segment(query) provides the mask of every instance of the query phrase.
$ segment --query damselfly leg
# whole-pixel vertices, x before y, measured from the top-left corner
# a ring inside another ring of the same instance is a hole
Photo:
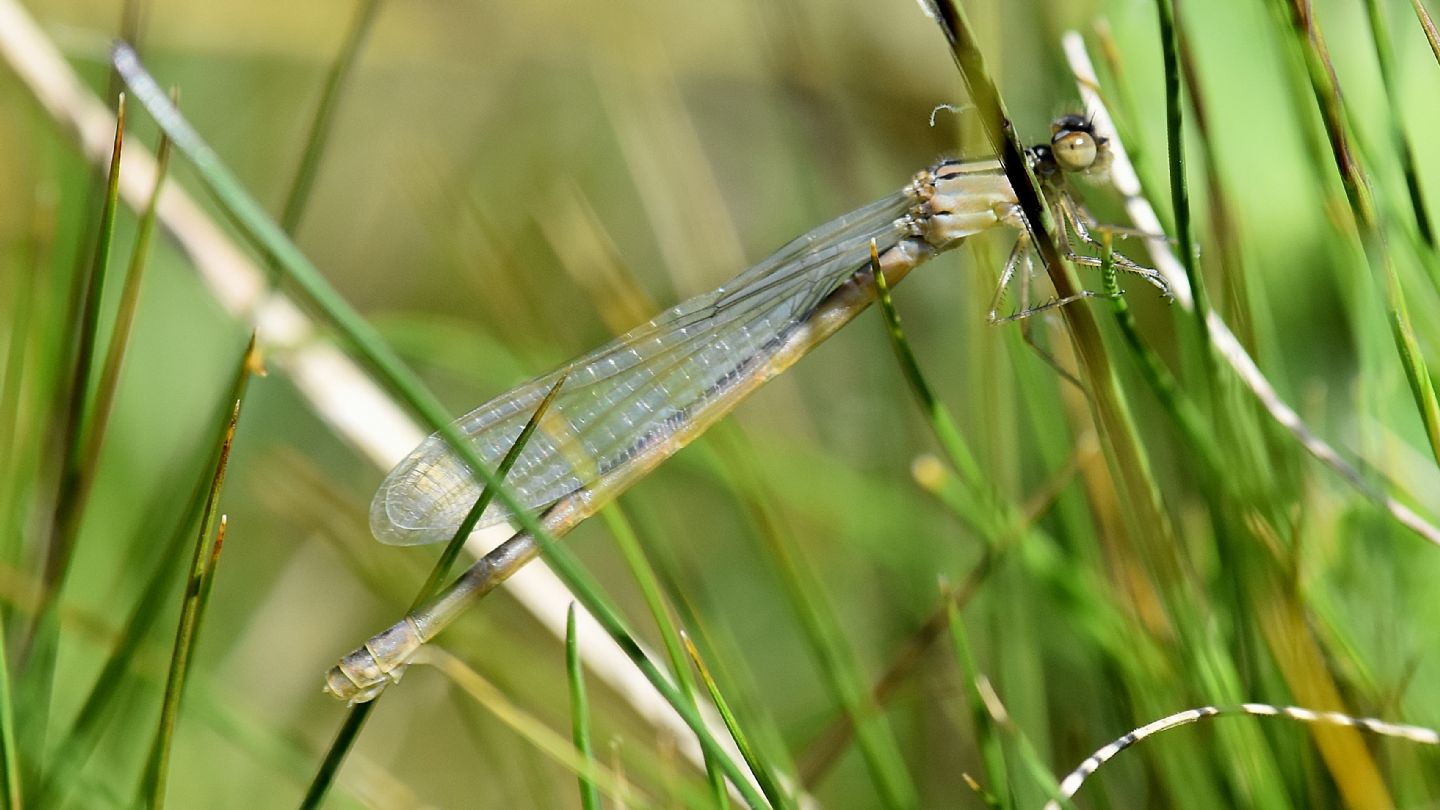
[[[1082,289],[1076,293],[1061,297],[1053,297],[1049,300],[1034,306],[1029,305],[1030,285],[1035,272],[1033,241],[1027,232],[1022,231],[1018,237],[1002,272],[987,315],[988,322],[995,325],[1024,320],[1034,315],[1088,298],[1097,297],[1110,297],[1105,293]],[[999,312],[1011,284],[1019,274],[1019,308],[1013,313],[1001,316]],[[1079,264],[1089,263],[1077,261],[1077,257],[1067,255],[1066,258]],[[1093,266],[1101,266],[1097,258]],[[1028,342],[1028,327],[1025,331]]]

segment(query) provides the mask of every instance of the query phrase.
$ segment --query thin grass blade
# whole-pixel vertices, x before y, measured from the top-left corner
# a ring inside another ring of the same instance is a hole
[[[70,729],[57,746],[52,765],[38,791],[38,803],[43,806],[59,806],[65,804],[67,792],[76,786],[76,777],[93,755],[122,698],[126,674],[132,672],[152,628],[158,623],[171,596],[187,541],[192,539],[198,527],[217,458],[211,457],[192,474],[191,492],[179,516],[172,516],[173,505],[168,497],[153,510],[149,522],[155,526],[147,535],[167,538],[158,544],[154,568],[145,580],[145,586],[126,619]],[[233,391],[223,401],[234,402]],[[229,426],[227,417],[222,429]]]
[[[682,630],[680,637],[687,657],[698,673],[725,725],[751,772],[773,808],[794,808],[797,804],[781,787],[781,783],[774,771],[751,743],[737,719],[695,645]]]
[[[203,608],[207,567],[219,548],[227,520],[221,516],[219,533],[214,532],[219,499],[223,488],[245,391],[250,377],[261,370],[253,336],[238,366],[235,389],[241,393],[231,404],[231,413],[202,512],[193,556],[166,683],[160,718],[141,786],[141,794],[148,807],[158,810],[164,807],[169,758]]]
[[[70,304],[79,314],[79,324],[66,324],[66,329],[75,329],[69,379],[56,393],[63,394],[59,423],[60,433],[56,457],[61,471],[47,534],[43,534],[43,566],[40,576],[40,599],[33,621],[20,642],[17,663],[24,675],[19,683],[25,716],[18,721],[27,739],[21,748],[37,757],[45,748],[58,643],[60,594],[73,552],[93,475],[82,463],[93,362],[98,350],[97,338],[105,281],[108,271],[120,190],[120,171],[125,129],[125,98],[122,93],[117,102],[115,133],[94,252],[83,287],[77,286],[80,298]],[[35,782],[43,769],[40,762],[27,763]]]
[[[496,495],[496,489],[488,486],[483,488],[480,495],[439,557],[426,581],[419,590],[410,607],[411,612],[418,608],[438,592],[469,536]],[[521,454],[566,382],[566,377],[561,375],[541,401],[496,469],[496,476],[503,481]]]
[[[777,523],[778,518],[757,481],[747,485],[752,515],[772,561],[785,587],[792,608],[797,616],[834,699],[852,719],[857,743],[882,805],[889,808],[911,808],[919,806],[919,799],[894,735],[882,710],[872,699],[856,667],[854,656],[813,572],[813,566],[796,556],[797,551]]]
[[[1436,62],[1440,64],[1440,32],[1437,28],[1427,9],[1423,5],[1422,0],[1411,0],[1412,6],[1417,18],[1417,22],[1421,26]]]
[[[547,756],[571,771],[593,782],[602,793],[615,797],[632,796],[642,806],[650,806],[654,801],[639,794],[625,779],[624,772],[617,766],[607,767],[592,758],[583,757],[570,740],[518,706],[500,689],[440,647],[428,647],[425,651],[427,662],[442,672],[448,679],[477,703],[490,711],[503,723],[532,744]],[[677,786],[682,789],[675,796],[684,807],[703,808],[709,807],[705,793],[695,790],[685,790],[686,786]],[[626,806],[617,799],[617,807]]]
[[[1388,104],[1392,112],[1386,119],[1393,148],[1400,162],[1405,181],[1408,200],[1416,229],[1424,245],[1433,251],[1436,245],[1434,227],[1421,187],[1413,149],[1409,139],[1404,134],[1398,112],[1404,108],[1399,88],[1390,36],[1383,9],[1377,0],[1365,0],[1366,11],[1377,61]],[[1434,275],[1435,262],[1426,262],[1432,272],[1431,281],[1440,287],[1440,279]]]
[[[618,504],[612,504],[600,513],[620,549],[632,574],[635,578],[654,622],[661,635],[671,667],[681,691],[699,712],[700,706],[695,700],[695,685],[681,648],[683,631],[678,629],[675,619],[664,597],[659,578],[643,550],[633,527]],[[724,775],[707,754],[705,760],[707,775],[718,807],[726,804]],[[759,783],[763,792],[765,784]]]
[[[979,748],[988,784],[981,787],[981,800],[991,807],[1012,807],[1013,803],[1004,748],[999,732],[980,692],[981,677],[961,615],[956,601],[947,595],[944,601],[949,630],[958,670],[962,679],[974,738]]]
[[[0,794],[5,810],[18,810],[23,807],[22,796],[22,777],[17,742],[11,673],[5,641],[3,623],[0,623]]]
[[[919,403],[936,436],[950,461],[961,474],[963,479],[978,495],[985,491],[983,484],[984,479],[973,453],[956,426],[947,408],[934,393],[924,375],[904,333],[885,275],[882,271],[876,242],[871,241],[871,266],[878,294],[877,299],[897,361],[909,386]]]
[[[379,699],[378,694],[373,700],[352,705],[300,803],[302,808],[318,807],[323,800]],[[481,516],[492,501],[498,489],[487,484],[482,490],[477,500],[437,560],[426,580],[412,600],[410,610],[414,610],[437,591]],[[566,381],[562,375],[542,400],[497,468],[496,474],[502,480],[519,456],[545,413]]]
[[[596,766],[591,738],[588,701],[584,684],[583,664],[579,657],[576,637],[575,606],[572,602],[567,613],[566,640],[566,668],[570,699],[570,713],[572,721],[572,739],[579,755],[590,768],[578,773],[580,801],[584,810],[599,810],[602,803],[599,790],[588,771]]]
[[[1291,37],[1303,60],[1315,104],[1325,125],[1325,132],[1356,228],[1360,245],[1384,298],[1396,351],[1409,382],[1417,411],[1424,425],[1432,456],[1440,463],[1440,403],[1408,313],[1404,290],[1398,278],[1394,260],[1381,228],[1376,203],[1367,172],[1351,144],[1349,113],[1340,91],[1337,77],[1312,12],[1295,0],[1280,9],[1291,24]]]
[[[285,232],[293,236],[298,228],[309,200],[333,127],[335,114],[345,86],[358,61],[359,54],[372,29],[380,4],[380,0],[362,0],[343,44],[327,74],[298,165],[279,222]]]

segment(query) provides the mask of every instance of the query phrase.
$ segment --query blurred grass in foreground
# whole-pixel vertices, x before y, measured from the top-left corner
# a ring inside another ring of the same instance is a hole
[[[894,293],[922,371],[973,453],[983,491],[924,460],[941,447],[908,394],[877,315],[867,314],[621,501],[663,593],[757,753],[791,790],[797,779],[827,806],[981,804],[962,771],[1007,806],[1038,807],[1049,793],[1036,769],[1058,774],[1125,729],[1192,705],[1257,699],[1433,724],[1439,723],[1437,553],[1297,448],[1210,359],[1184,315],[1132,281],[1128,303],[1145,338],[1195,405],[1221,465],[1213,471],[1145,382],[1104,301],[1093,303],[1165,525],[1143,522],[1083,398],[1009,328],[988,328],[982,314],[1009,243],[999,235],[939,260]],[[382,5],[342,93],[296,240],[457,413],[691,294],[710,288],[797,233],[892,189],[940,154],[985,154],[973,116],[926,117],[937,103],[965,101],[942,39],[909,1],[860,4],[626,4],[578,17],[564,4]],[[1190,202],[1209,296],[1283,394],[1321,435],[1384,472],[1425,515],[1440,513],[1435,458],[1422,416],[1427,380],[1408,380],[1396,346],[1437,358],[1437,256],[1425,223],[1440,172],[1429,143],[1439,68],[1407,3],[1380,6],[1390,39],[1388,88],[1363,8],[1326,2],[1314,9],[1346,106],[1334,113],[1373,196],[1374,222],[1366,226],[1337,170],[1313,57],[1279,1],[1182,6]],[[271,806],[298,802],[342,713],[319,693],[320,674],[342,653],[400,615],[432,557],[370,542],[362,517],[378,475],[318,421],[283,377],[251,384],[224,494],[229,534],[171,753],[168,791],[174,806]],[[108,431],[62,593],[48,706],[14,706],[24,798],[57,773],[75,807],[131,803],[159,711],[181,584],[158,560],[185,517],[248,326],[225,318],[166,240],[155,242]],[[58,478],[59,414],[77,345],[71,303],[90,266],[101,196],[95,176],[11,73],[0,73],[0,324],[5,324],[0,383],[0,580],[11,681],[27,677],[16,650],[32,622]],[[529,720],[560,734],[571,725],[563,644],[499,594],[445,635],[445,646],[474,672],[417,667],[380,705],[330,796],[334,806],[578,806],[576,779]],[[151,70],[181,88],[185,114],[279,218],[321,88],[356,10],[348,4],[193,4],[142,13],[137,37]],[[1149,741],[1103,770],[1078,801],[1085,806],[1416,806],[1440,797],[1434,751],[1306,729],[1278,722],[1223,720]],[[1077,26],[1099,53],[1101,20],[1120,57],[1105,81],[1152,202],[1169,201],[1160,39],[1153,4],[1038,2],[966,5],[1025,140],[1042,138],[1049,118],[1078,104],[1055,43],[1061,30]],[[637,802],[705,803],[705,780],[614,693],[586,680],[595,766]],[[612,534],[625,524],[594,522],[566,541],[656,650],[665,646]],[[103,94],[105,43],[121,31],[108,6],[53,2],[31,10]],[[131,666],[112,672],[124,616],[159,582],[172,596]],[[1007,724],[972,724],[970,660],[1009,711]],[[101,671],[117,697],[106,719],[77,716]],[[103,352],[122,286],[112,278],[100,303],[95,350]],[[956,594],[966,670],[942,632],[948,594]],[[1069,357],[1059,318],[1030,324],[1062,364]],[[94,752],[81,768],[55,763],[74,728]],[[1118,200],[1098,187],[1086,196],[1101,221],[1121,222]],[[121,211],[114,244],[126,256],[137,219]],[[131,111],[130,141],[153,143],[151,126]],[[890,671],[903,672],[878,699],[859,695]],[[1397,142],[1416,143],[1411,184]],[[863,722],[858,744],[842,732],[846,716]],[[1412,332],[1397,344],[1397,301]]]

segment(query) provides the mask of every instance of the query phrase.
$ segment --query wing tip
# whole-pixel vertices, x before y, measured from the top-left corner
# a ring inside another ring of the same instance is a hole
[[[395,546],[408,546],[428,544],[447,537],[431,525],[416,525],[414,504],[397,503],[396,494],[401,496],[398,500],[402,501],[414,499],[405,497],[404,474],[412,465],[408,463],[403,463],[388,475],[376,492],[369,511],[369,527],[373,536],[383,544]]]

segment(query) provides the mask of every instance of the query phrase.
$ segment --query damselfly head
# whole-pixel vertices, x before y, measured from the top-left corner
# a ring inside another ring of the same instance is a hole
[[[1050,158],[1058,169],[1064,172],[1091,175],[1103,174],[1110,167],[1111,157],[1107,138],[1097,134],[1092,120],[1073,114],[1060,117],[1051,124]]]

